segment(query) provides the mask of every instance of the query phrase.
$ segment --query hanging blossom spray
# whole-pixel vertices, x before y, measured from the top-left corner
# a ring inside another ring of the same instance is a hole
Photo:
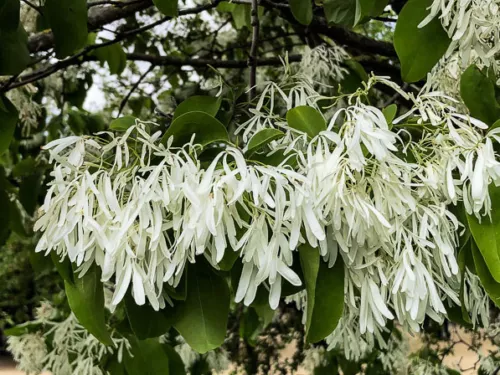
[[[229,144],[207,166],[198,159],[200,148],[193,141],[181,147],[172,147],[172,140],[163,143],[153,124],[139,121],[122,134],[106,132],[92,136],[70,137],[54,141],[45,146],[55,164],[49,189],[35,228],[43,232],[36,250],[72,260],[83,275],[94,262],[102,269],[102,279],[114,287],[112,304],[118,305],[129,288],[138,306],[147,303],[159,310],[169,302],[164,290],[165,283],[176,287],[187,264],[205,257],[215,269],[227,252],[236,252],[243,265],[236,293],[236,301],[251,305],[261,284],[269,290],[269,304],[274,309],[279,305],[283,280],[299,287],[303,282],[293,269],[295,251],[304,244],[314,247],[330,267],[342,261],[345,272],[344,314],[337,328],[327,340],[331,347],[341,345],[352,358],[358,358],[377,341],[383,342],[382,334],[388,321],[396,320],[406,329],[418,331],[426,316],[438,321],[445,319],[447,303],[459,304],[460,271],[457,262],[456,246],[462,225],[449,208],[462,202],[467,213],[481,219],[490,214],[491,206],[488,187],[491,183],[500,184],[500,165],[492,144],[500,140],[498,129],[486,133],[486,125],[462,112],[455,99],[426,89],[416,96],[405,92],[387,78],[373,76],[356,93],[326,98],[317,87],[328,71],[338,76],[346,73],[341,68],[328,70],[328,53],[343,58],[338,49],[327,53],[320,49],[308,52],[319,68],[312,73],[286,65],[280,82],[266,82],[255,107],[250,110],[251,118],[236,129],[245,143],[241,146]],[[270,154],[281,152],[286,156],[283,162],[274,166],[247,160],[244,153],[252,136],[261,129],[280,129],[285,135],[271,144]],[[328,126],[312,138],[291,127],[283,117],[284,111],[305,105],[321,111],[320,103],[331,102],[330,109],[321,115]],[[363,100],[376,85],[386,85],[414,105],[408,112],[389,124],[382,111]],[[487,322],[487,299],[474,274],[467,274],[466,287],[479,298],[466,300],[466,308],[472,312],[474,323]],[[303,294],[291,299],[305,309],[306,298]],[[419,137],[411,137],[411,127],[418,127]]]

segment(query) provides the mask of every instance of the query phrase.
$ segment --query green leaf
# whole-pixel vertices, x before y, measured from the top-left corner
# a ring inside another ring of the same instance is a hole
[[[141,341],[133,337],[128,339],[131,345],[131,351],[132,357],[125,350],[124,361],[125,367],[128,375],[156,375],[160,374],[165,375],[169,375],[170,363],[166,352],[158,339],[149,339]]]
[[[187,296],[187,283],[188,279],[187,276],[188,268],[184,268],[184,273],[176,288],[175,288],[167,283],[164,284],[164,287],[169,297],[170,297],[175,300],[180,301],[185,301]]]
[[[359,77],[362,82],[367,82],[369,78],[369,77],[362,65],[357,61],[353,59],[349,59],[345,61],[345,63],[349,70],[353,72]]]
[[[299,250],[300,258],[303,271],[308,299],[308,314],[306,318],[306,341],[312,343],[319,342],[334,331],[343,312],[344,304],[344,266],[340,256],[337,260],[333,268],[329,269],[327,264],[320,259],[319,254],[319,249],[314,249],[306,245],[302,245]]]
[[[75,315],[80,323],[94,336],[105,345],[112,345],[113,343],[106,326],[104,314],[104,292],[102,283],[100,280],[100,271],[94,263],[82,278],[75,275],[74,284],[65,281],[65,285],[66,293],[69,305],[72,311]]]
[[[388,4],[390,0],[359,0],[359,5],[361,9],[361,19],[368,17],[376,17],[380,15]]]
[[[300,260],[305,282],[307,297],[307,314],[305,323],[306,331],[306,338],[310,343],[309,334],[314,310],[316,290],[316,286],[320,262],[320,255],[318,250],[308,245],[304,245],[299,248]]]
[[[500,106],[495,95],[495,83],[489,78],[475,65],[470,65],[461,77],[460,84],[460,90],[461,96],[472,116],[484,122],[490,126],[500,119]]]
[[[3,333],[7,336],[21,336],[29,333],[33,333],[38,331],[42,329],[42,324],[41,322],[37,322],[29,321],[4,330]]]
[[[115,131],[125,131],[130,127],[136,124],[136,122],[137,118],[133,116],[124,116],[119,118],[112,120],[110,124],[109,129]]]
[[[9,226],[12,231],[18,235],[22,237],[26,237],[26,238],[30,237],[30,233],[26,230],[26,225],[23,213],[16,200],[11,201],[6,203],[10,205],[3,213],[5,217],[4,220],[9,217]],[[5,201],[0,203],[1,207],[5,207]],[[3,223],[1,223],[3,221],[1,218],[0,220],[0,225],[6,225]],[[3,200],[0,192],[0,201]]]
[[[122,360],[121,362],[119,361],[117,355],[115,355],[107,362],[105,368],[106,372],[104,373],[111,375],[126,375],[125,365]]]
[[[223,271],[230,271],[232,268],[234,264],[239,257],[241,252],[235,251],[228,247],[225,252],[223,257],[219,263],[218,264],[219,268]]]
[[[20,161],[13,167],[12,172],[12,176],[16,178],[20,178],[25,177],[30,175],[34,172],[36,171],[36,162],[34,158],[30,156],[28,156],[28,157]]]
[[[403,80],[407,82],[415,82],[425,78],[426,74],[431,70],[445,53],[451,41],[441,24],[441,21],[437,17],[425,26],[421,28],[417,27],[429,13],[428,9],[432,4],[432,0],[410,0],[404,7],[399,15],[394,36],[394,45],[401,64],[401,72]]]
[[[178,15],[178,1],[176,0],[153,0],[154,5],[165,15],[167,16],[174,17]]]
[[[324,5],[324,10],[327,21],[332,24],[336,24],[351,27],[355,25],[359,21],[360,15],[359,0],[325,0]]]
[[[175,351],[173,347],[167,344],[162,344],[162,347],[168,358],[169,362],[169,373],[173,375],[186,375],[186,372],[184,364],[179,354]]]
[[[14,32],[18,29],[19,25],[20,17],[20,0],[3,0],[0,6],[0,31]]]
[[[71,261],[70,263],[68,256],[63,259],[60,258],[55,251],[51,251],[50,254],[52,260],[56,269],[65,282],[66,283],[74,284],[74,275],[72,270]]]
[[[174,327],[182,336],[191,347],[194,350],[200,353],[205,353],[220,346],[224,340],[226,332],[230,301],[229,289],[224,279],[214,274],[210,268],[199,263],[195,263],[189,270],[188,275],[188,289],[186,301],[178,304],[176,320]]]
[[[122,47],[119,43],[116,43],[111,45],[104,47],[99,48],[93,51],[93,55],[95,55],[101,63],[107,63],[111,74],[121,74],[125,68],[127,62],[126,55]]]
[[[488,217],[483,217],[481,224],[479,221],[474,215],[467,215],[467,219],[471,233],[480,251],[493,278],[498,282],[500,282],[500,187],[495,187],[492,183],[489,188],[489,192],[493,209],[491,212],[491,222]]]
[[[20,22],[17,30],[11,31],[0,31],[0,75],[15,75],[22,72],[30,62],[31,59],[27,44],[28,36]]]
[[[277,166],[281,164],[282,162],[286,160],[285,165],[296,166],[297,162],[296,153],[295,155],[292,151],[285,155],[285,154],[283,149],[279,149],[270,155],[267,153],[254,153],[251,159],[266,165]]]
[[[240,30],[244,27],[251,28],[251,9],[250,5],[242,4],[233,4],[234,6],[232,13],[233,20],[235,25],[236,29]]]
[[[500,127],[500,120],[498,120],[489,127],[488,131],[490,131],[499,127]]]
[[[194,133],[195,135],[194,142],[203,146],[216,142],[227,142],[229,138],[227,131],[223,124],[212,116],[204,112],[198,111],[192,111],[184,114],[175,119],[171,124],[169,128],[161,140],[165,145],[170,137],[174,136],[173,145],[181,147],[190,142]]]
[[[472,253],[476,270],[482,284],[487,294],[497,307],[500,307],[500,284],[493,277],[489,270],[489,268],[485,262],[485,260],[478,248],[474,242],[472,242]]]
[[[0,155],[2,155],[9,147],[11,141],[13,137],[18,118],[19,113],[15,106],[4,96],[0,96]]]
[[[256,346],[256,340],[258,336],[262,329],[262,325],[258,315],[254,308],[247,308],[244,312],[242,317],[240,320],[239,333],[241,338],[245,340],[246,342],[252,346]]]
[[[459,295],[460,305],[460,310],[462,318],[465,322],[470,324],[471,320],[467,309],[466,311],[464,294],[465,290],[465,279],[467,264],[469,262],[473,263],[473,257],[471,251],[471,241],[468,241],[468,246],[462,247],[458,255],[458,262],[459,268],[461,272],[461,282]]]
[[[139,340],[157,337],[167,333],[171,327],[174,320],[174,313],[172,308],[168,307],[159,311],[155,311],[150,305],[146,304],[142,306],[137,305],[131,293],[129,291],[125,297],[125,307],[130,326],[132,330]]]
[[[254,300],[251,305],[255,310],[257,314],[262,322],[263,329],[265,329],[272,321],[276,311],[271,308],[269,304],[269,294],[265,288],[261,286],[258,288],[256,296]]]
[[[315,109],[311,107],[307,106],[299,106],[288,111],[286,117],[289,126],[294,129],[307,134],[312,138],[319,134],[322,131],[326,130],[326,122],[322,115]]]
[[[38,204],[38,198],[42,187],[43,173],[38,171],[28,176],[27,176],[22,180],[19,191],[19,200],[23,206],[26,211],[28,215],[33,216],[35,212],[36,208]]]
[[[311,0],[289,0],[290,9],[293,15],[298,22],[304,25],[309,25],[313,18],[313,6]]]
[[[391,104],[382,110],[384,116],[388,124],[392,124],[393,121],[396,116],[398,107],[397,106],[396,104]]]
[[[220,97],[218,98],[210,96],[191,96],[178,105],[174,113],[173,120],[174,120],[184,114],[190,112],[198,111],[206,113],[213,117],[215,117],[221,106],[222,98]]]
[[[270,129],[264,129],[258,132],[250,139],[246,153],[247,156],[249,157],[254,153],[274,140],[282,138],[285,134],[281,131],[276,129],[268,128]]]
[[[86,0],[45,0],[44,14],[51,27],[54,36],[56,56],[62,58],[70,55],[82,48],[87,44],[88,33],[87,24],[87,4]]]

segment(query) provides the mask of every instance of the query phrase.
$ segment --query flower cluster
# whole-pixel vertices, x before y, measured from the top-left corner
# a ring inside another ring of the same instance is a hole
[[[463,66],[468,66],[473,60],[479,60],[481,66],[493,67],[497,71],[499,67],[494,56],[500,51],[500,35],[498,31],[498,26],[500,23],[500,1],[496,0],[434,0],[430,8],[429,15],[423,20],[419,26],[422,27],[438,16],[442,24],[452,41],[448,51],[448,55],[457,50]]]
[[[129,350],[130,345],[125,338],[113,338],[113,347],[106,346],[100,342],[83,327],[79,323],[73,313],[63,321],[52,320],[57,312],[49,303],[44,303],[37,309],[36,320],[32,324],[43,324],[46,332],[29,333],[18,336],[9,336],[8,341],[8,349],[13,355],[19,369],[30,374],[38,374],[44,371],[49,371],[55,375],[71,375],[75,374],[84,375],[106,375],[100,367],[101,360],[107,355],[116,353],[120,362],[125,350]]]
[[[358,345],[360,354],[382,337],[387,321],[396,320],[405,328],[418,331],[426,316],[441,322],[450,303],[459,304],[460,271],[456,259],[456,245],[462,225],[449,208],[462,201],[467,212],[480,218],[490,213],[491,205],[488,189],[490,182],[500,183],[500,166],[492,144],[500,139],[496,129],[485,134],[486,125],[458,111],[453,98],[425,90],[415,98],[384,77],[371,77],[363,89],[345,98],[346,106],[338,107],[338,98],[327,98],[319,93],[314,83],[288,68],[281,82],[267,82],[249,120],[240,126],[245,144],[241,148],[229,144],[207,165],[198,159],[199,146],[191,142],[180,148],[173,147],[171,140],[163,143],[153,124],[139,121],[119,136],[109,132],[90,137],[69,137],[51,142],[46,147],[55,163],[52,181],[35,228],[44,231],[36,251],[55,252],[77,264],[83,274],[94,261],[102,270],[102,279],[115,285],[112,304],[119,304],[129,287],[137,304],[150,303],[156,310],[165,306],[164,282],[176,287],[187,263],[203,256],[216,268],[227,252],[236,252],[244,264],[236,294],[236,302],[252,303],[260,284],[269,289],[269,302],[272,309],[278,307],[283,279],[298,287],[302,282],[293,269],[294,253],[303,243],[314,247],[330,266],[340,261],[345,265],[345,314],[329,341],[347,346]],[[284,111],[304,105],[320,110],[318,100],[332,102],[332,110],[323,115],[328,126],[313,138],[288,126],[283,117]],[[391,124],[381,110],[366,103],[364,99],[377,83],[387,85],[415,104],[412,109]],[[263,128],[279,128],[286,134],[271,144],[269,153],[282,152],[286,158],[277,166],[247,160],[243,151],[252,135]],[[467,285],[477,296],[485,296],[479,284],[469,274]],[[468,300],[474,319],[483,319],[484,309]]]

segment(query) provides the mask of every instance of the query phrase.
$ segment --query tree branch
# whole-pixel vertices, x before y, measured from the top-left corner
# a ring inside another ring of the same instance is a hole
[[[191,58],[187,59],[170,56],[162,56],[134,53],[127,54],[127,59],[133,61],[144,61],[152,63],[159,66],[178,66],[205,67],[209,65],[215,68],[228,69],[242,69],[248,67],[248,62],[241,60],[224,60],[200,58]],[[256,58],[256,66],[278,66],[282,65],[282,60],[276,56],[272,58]],[[287,58],[291,62],[296,62],[301,61],[302,57],[301,55],[291,55]]]
[[[113,5],[100,7],[93,6],[89,9],[88,20],[88,31],[94,31],[110,23],[130,16],[140,11],[147,9],[153,5],[152,0],[129,0],[118,7]],[[32,53],[48,50],[54,46],[54,40],[52,32],[49,29],[31,36],[28,40],[28,50]],[[179,11],[179,16],[200,13],[207,10],[215,8],[222,0],[213,0],[207,4],[185,9]]]
[[[131,0],[125,3],[128,4],[120,8],[112,6],[108,7],[94,7],[89,11],[88,22],[88,27],[89,31],[93,31],[105,25],[120,19],[125,18],[139,11],[146,9],[152,5],[152,0],[142,0],[139,2],[136,0]],[[31,36],[28,41],[28,48],[31,53],[45,51],[53,47],[54,43],[52,31],[46,30]]]
[[[22,0],[22,2],[23,2],[30,7],[38,12],[38,13],[43,14],[41,8],[42,7],[37,6],[30,1],[28,0]]]
[[[269,9],[279,10],[279,15],[293,25],[305,29],[309,32],[320,34],[329,37],[339,44],[348,46],[366,52],[393,58],[397,56],[394,46],[390,43],[373,39],[354,32],[338,25],[329,25],[325,19],[321,17],[315,16],[311,24],[305,27],[297,22],[290,10],[288,4],[280,3],[275,3],[269,0],[262,0],[261,4]]]
[[[120,104],[118,115],[119,118],[126,104],[135,90],[139,87],[140,84],[146,77],[155,67],[155,65],[151,64],[149,68],[147,69],[145,73],[142,74],[135,84],[134,84]]]
[[[254,99],[256,95],[256,84],[257,62],[257,58],[259,35],[260,27],[258,13],[258,0],[252,0],[251,11],[251,25],[253,29],[251,49],[250,50],[250,55],[248,61],[250,68],[250,91],[249,95],[250,97],[250,101]]]

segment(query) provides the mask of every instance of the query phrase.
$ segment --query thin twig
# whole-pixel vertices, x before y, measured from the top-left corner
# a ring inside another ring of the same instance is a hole
[[[379,17],[375,17],[374,19],[382,22],[393,22],[393,23],[397,22],[397,19],[392,18],[388,17],[384,17],[380,16]]]
[[[87,3],[87,8],[98,6],[110,5],[118,7],[123,7],[131,5],[135,3],[139,3],[143,0],[137,0],[128,2],[118,1],[109,0],[105,0],[103,1],[96,1]]]
[[[258,0],[252,0],[251,19],[251,25],[253,29],[252,39],[252,43],[250,51],[250,55],[248,61],[250,68],[250,100],[254,99],[256,95],[256,84],[257,62],[258,44],[260,27],[258,13]]]
[[[32,8],[42,15],[43,15],[43,13],[41,7],[38,6],[32,3],[31,1],[27,0],[21,0],[30,7]]]
[[[132,87],[122,101],[121,101],[118,114],[117,118],[118,117],[120,116],[126,104],[135,90],[138,88],[141,83],[146,77],[155,67],[155,65],[151,64],[149,68],[147,69],[145,73],[143,73],[137,81]]]
[[[52,74],[69,66],[77,65],[85,60],[81,58],[84,57],[94,50],[115,44],[127,38],[144,32],[172,19],[172,17],[166,16],[159,20],[150,24],[131,30],[118,34],[115,39],[105,42],[88,46],[78,53],[64,60],[62,60],[50,66],[19,77],[19,81],[15,82],[10,79],[0,86],[0,92],[5,92],[17,87],[20,87],[51,75]],[[199,13],[217,6],[220,0],[214,0],[211,4],[207,4],[186,9],[179,11],[179,16]]]

